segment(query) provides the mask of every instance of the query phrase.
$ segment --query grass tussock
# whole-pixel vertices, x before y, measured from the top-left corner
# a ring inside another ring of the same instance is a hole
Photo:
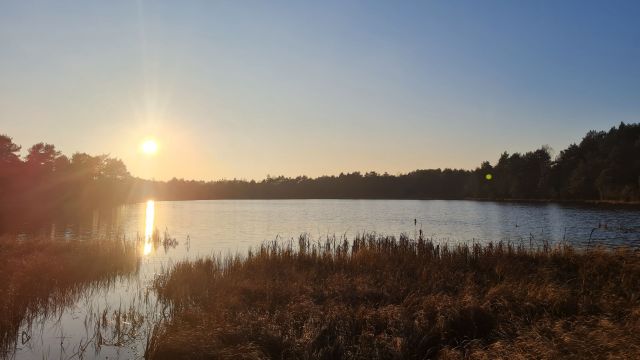
[[[243,257],[211,258],[179,263],[157,279],[155,286],[161,298],[172,306],[172,318],[157,328],[148,348],[148,357],[157,359],[202,358],[229,359],[416,359],[439,358],[443,359],[594,358],[640,358],[640,252],[628,249],[608,250],[600,249],[578,250],[565,246],[534,249],[506,244],[439,246],[429,241],[367,235],[350,241],[334,239],[314,244],[302,236],[297,244],[269,243]]]
[[[14,346],[20,326],[40,315],[53,314],[74,302],[79,294],[88,288],[109,285],[119,276],[127,276],[137,271],[139,262],[135,243],[113,240],[86,241],[19,240],[7,238],[0,238],[0,301],[0,355],[9,353]]]

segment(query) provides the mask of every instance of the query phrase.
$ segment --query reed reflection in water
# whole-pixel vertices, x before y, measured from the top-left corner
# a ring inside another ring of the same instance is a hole
[[[94,241],[53,241],[46,238],[21,240],[6,237],[0,239],[0,257],[3,261],[0,265],[0,343],[0,358],[41,358],[50,345],[60,343],[59,336],[63,336],[68,344],[71,340],[61,328],[59,333],[46,330],[56,326],[48,326],[63,322],[66,330],[73,326],[62,319],[69,318],[68,314],[82,307],[83,300],[100,293],[96,299],[105,299],[104,295],[114,289],[120,284],[125,284],[137,279],[140,266],[136,242],[125,242],[122,238],[102,239]],[[13,352],[18,349],[26,351],[18,356]],[[42,326],[43,331],[35,331],[34,326]]]

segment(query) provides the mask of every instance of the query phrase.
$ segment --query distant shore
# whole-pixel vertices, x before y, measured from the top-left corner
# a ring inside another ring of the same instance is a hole
[[[322,200],[406,200],[435,201],[467,201],[490,202],[508,203],[563,204],[588,205],[597,206],[621,206],[640,207],[640,201],[599,200],[562,199],[555,199],[551,198],[545,199],[531,199],[521,198],[517,199],[499,198],[425,198],[416,197],[414,198],[396,197],[265,197],[247,198],[243,197],[227,198],[213,198],[191,199],[184,199],[158,198],[150,197],[160,201],[205,201],[228,200]],[[142,201],[134,203],[141,203]]]
[[[584,205],[623,206],[640,207],[640,201],[631,201],[609,200],[591,200],[569,199],[555,199],[551,198],[547,199],[502,199],[480,198],[467,198],[463,200],[478,201],[516,203],[545,203],[568,204]]]

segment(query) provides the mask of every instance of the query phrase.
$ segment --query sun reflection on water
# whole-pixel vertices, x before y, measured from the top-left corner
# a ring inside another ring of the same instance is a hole
[[[143,254],[145,256],[150,254],[152,250],[154,225],[155,211],[155,204],[154,200],[148,200],[146,207],[145,232]]]

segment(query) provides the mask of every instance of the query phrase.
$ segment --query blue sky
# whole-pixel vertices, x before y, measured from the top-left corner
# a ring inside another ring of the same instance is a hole
[[[236,178],[262,178],[268,175],[321,175],[352,171],[405,172],[420,168],[454,167],[473,168],[484,160],[495,161],[502,151],[528,151],[547,144],[558,151],[579,140],[589,129],[607,129],[621,122],[640,122],[640,1],[424,1],[416,2],[368,1],[271,1],[148,1],[70,2],[2,1],[0,7],[0,131],[26,147],[40,141],[54,143],[64,152],[108,153],[124,159],[134,175],[162,179],[177,177],[201,179]],[[160,152],[152,158],[139,153],[139,143],[150,136],[160,143]]]

